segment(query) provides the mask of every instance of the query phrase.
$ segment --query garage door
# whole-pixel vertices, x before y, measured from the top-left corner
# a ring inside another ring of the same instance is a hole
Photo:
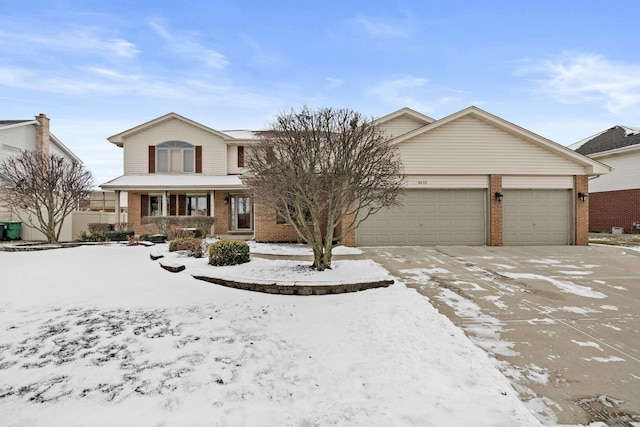
[[[571,234],[571,191],[567,190],[503,190],[503,245],[566,245],[572,243]]]
[[[474,189],[472,190],[407,190],[402,198],[403,206],[397,208],[383,210],[370,217],[360,225],[356,232],[357,244],[361,246],[406,245],[484,245],[486,241],[486,189]]]

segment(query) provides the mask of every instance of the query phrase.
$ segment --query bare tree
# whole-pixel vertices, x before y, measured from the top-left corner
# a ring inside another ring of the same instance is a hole
[[[19,218],[26,224],[42,232],[49,242],[58,242],[64,219],[84,201],[89,197],[93,183],[93,175],[80,164],[71,162],[56,154],[44,154],[32,151],[23,151],[20,155],[7,158],[0,165],[0,180],[2,184],[3,196]]]
[[[333,247],[356,228],[365,219],[382,208],[395,205],[403,184],[401,160],[388,138],[375,122],[350,109],[337,109],[327,108],[311,110],[305,106],[298,111],[294,109],[278,114],[268,130],[261,133],[261,140],[248,154],[246,163],[247,173],[242,177],[243,182],[252,188],[257,196],[272,203],[280,216],[292,225],[301,239],[312,247],[314,254],[314,267],[320,271],[330,267]]]

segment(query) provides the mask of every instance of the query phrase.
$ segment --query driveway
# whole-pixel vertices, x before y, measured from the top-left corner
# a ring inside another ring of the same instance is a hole
[[[465,331],[469,338],[493,357],[497,366],[512,383],[529,409],[545,424],[586,424],[600,420],[610,425],[625,426],[640,421],[640,253],[617,247],[595,246],[568,246],[564,247],[420,247],[364,248],[365,255],[381,264],[411,287],[427,297],[440,312]]]

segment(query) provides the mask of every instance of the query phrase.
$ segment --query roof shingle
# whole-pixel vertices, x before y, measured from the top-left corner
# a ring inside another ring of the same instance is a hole
[[[581,154],[586,155],[603,152],[640,144],[640,128],[635,128],[623,126],[615,126],[607,130],[596,135],[579,146],[575,151]]]

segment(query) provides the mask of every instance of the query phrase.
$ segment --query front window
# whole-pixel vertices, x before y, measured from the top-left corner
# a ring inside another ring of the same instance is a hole
[[[192,216],[207,216],[207,196],[187,196],[187,215]]]
[[[157,147],[157,163],[156,172],[176,173],[194,173],[195,157],[195,153],[194,146],[188,143],[180,141],[169,141],[159,144]]]

